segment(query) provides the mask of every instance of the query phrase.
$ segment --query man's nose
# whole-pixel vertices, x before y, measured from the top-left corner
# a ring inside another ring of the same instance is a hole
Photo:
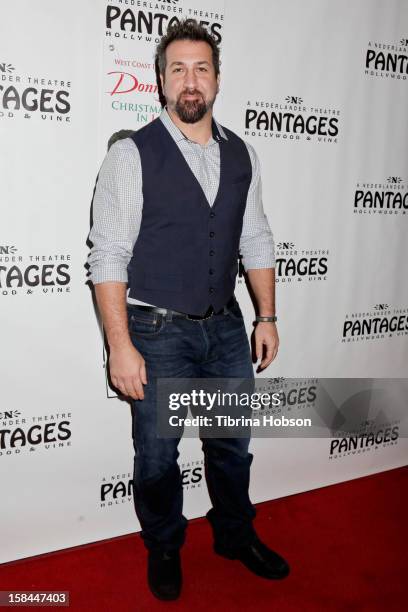
[[[187,69],[185,75],[184,86],[189,89],[195,89],[197,85],[197,76],[193,68],[189,68],[191,69]]]

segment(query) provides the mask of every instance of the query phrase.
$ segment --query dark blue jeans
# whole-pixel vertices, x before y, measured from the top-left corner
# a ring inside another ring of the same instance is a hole
[[[250,348],[240,307],[236,300],[234,305],[223,313],[201,321],[177,318],[145,311],[128,304],[128,325],[132,342],[145,359],[148,383],[144,387],[144,400],[132,400],[134,463],[133,487],[135,510],[142,528],[141,536],[148,550],[172,550],[180,548],[184,542],[187,520],[183,515],[183,493],[181,473],[177,462],[179,438],[168,439],[157,437],[156,379],[162,377],[201,378],[254,378]],[[256,513],[248,494],[252,456],[248,451],[250,437],[242,438],[201,438],[205,461],[205,475],[212,506],[206,516],[212,526],[215,544],[227,552],[234,553],[237,547],[250,542],[255,534],[252,523]]]

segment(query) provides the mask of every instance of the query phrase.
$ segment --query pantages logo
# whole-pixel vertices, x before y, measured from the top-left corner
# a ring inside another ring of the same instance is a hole
[[[367,47],[365,57],[365,74],[373,77],[393,79],[406,81],[408,73],[408,55],[407,51],[408,43],[408,38],[403,38],[397,43],[393,44],[381,43],[373,41],[369,41]]]
[[[70,122],[70,113],[71,109],[70,98],[71,81],[52,78],[47,78],[42,75],[28,75],[20,72],[13,64],[3,60],[0,64],[0,118],[13,119],[17,117],[28,119],[38,117],[42,120],[63,123]]]
[[[351,342],[357,342],[373,340],[380,340],[405,336],[408,334],[408,308],[393,308],[385,303],[374,305],[371,311],[346,314],[343,324],[342,337],[342,342],[346,343]]]
[[[105,35],[111,37],[137,41],[151,42],[157,44],[169,26],[179,23],[182,18],[190,18],[196,20],[210,31],[218,43],[222,41],[221,33],[223,18],[223,14],[203,9],[195,9],[186,7],[182,1],[175,0],[164,2],[160,2],[141,0],[129,0],[125,3],[121,0],[110,0],[106,7]]]
[[[278,242],[276,246],[276,282],[284,283],[288,284],[294,282],[315,282],[327,280],[329,249],[313,248],[308,249],[302,248],[297,248],[293,242],[287,241],[285,242]]]
[[[65,293],[70,292],[70,264],[71,256],[67,254],[35,254],[21,255],[18,248],[14,245],[2,243],[0,247],[0,296],[6,296],[42,294],[48,295]]]
[[[378,183],[371,183],[359,182],[354,193],[354,205],[353,209],[354,213],[359,214],[404,215],[407,213],[408,205],[408,193],[407,186],[399,176],[388,176],[385,181]]]
[[[121,474],[114,474],[103,477],[100,486],[100,491],[99,508],[109,508],[115,505],[121,505],[126,503],[133,502],[133,476],[129,471]],[[185,491],[201,487],[204,471],[204,464],[203,459],[192,461],[188,461],[180,464],[180,468],[183,488]]]
[[[133,498],[133,485],[132,476],[130,472],[119,474],[113,474],[107,477],[103,476],[100,486],[100,498],[99,500],[100,508],[104,508],[131,502]]]
[[[107,71],[107,78],[108,82],[106,92],[110,99],[110,106],[113,111],[117,111],[131,113],[131,121],[135,123],[146,124],[154,119],[160,114],[162,109],[159,98],[158,87],[153,63],[134,59],[126,59],[119,57],[114,57],[113,61],[112,70]],[[115,45],[109,43],[109,52],[115,52]]]
[[[71,445],[71,413],[57,413],[44,415],[32,416],[26,418],[22,417],[20,410],[5,410],[0,413],[0,457],[20,454],[42,450],[46,450],[64,448]]]
[[[354,456],[363,454],[372,451],[378,451],[388,447],[397,445],[399,438],[399,421],[385,422],[381,424],[375,423],[371,423],[369,420],[361,424],[360,430],[351,433],[355,435],[345,435],[341,436],[341,432],[337,432],[335,437],[329,441],[329,459],[341,459],[348,456]]]
[[[288,417],[296,417],[298,412],[315,409],[318,390],[319,378],[303,378],[297,379],[281,377],[276,377],[263,380],[257,379],[256,393],[266,393],[271,396],[275,393],[280,393],[280,403],[276,405],[265,405],[261,404],[256,413],[264,416],[268,415],[279,416],[283,414]]]
[[[305,105],[302,98],[298,96],[287,95],[283,101],[266,101],[258,100],[248,101],[245,110],[245,127],[244,132],[245,136],[258,137],[297,142],[304,141],[309,141],[325,143],[337,143],[339,131],[339,122],[340,110],[312,105]]]

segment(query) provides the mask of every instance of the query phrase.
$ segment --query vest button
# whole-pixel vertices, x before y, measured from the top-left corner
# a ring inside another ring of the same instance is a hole
[[[214,293],[214,288],[212,287],[209,288],[209,293]]]
[[[209,270],[209,274],[212,275],[214,274],[214,269],[210,268]]]
[[[209,234],[209,235],[212,239],[215,235],[215,232],[213,231],[212,230]]]
[[[215,213],[212,211],[211,211],[209,216],[212,218],[216,217],[215,216]]]
[[[216,253],[215,252],[214,250],[210,250],[209,255],[212,256]]]

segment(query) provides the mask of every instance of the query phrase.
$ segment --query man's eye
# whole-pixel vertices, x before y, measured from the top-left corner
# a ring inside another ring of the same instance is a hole
[[[173,71],[173,72],[177,72],[182,70],[179,66],[177,69],[176,67]]]
[[[206,67],[199,67],[200,72],[201,71],[205,71],[206,73],[207,69]]]

